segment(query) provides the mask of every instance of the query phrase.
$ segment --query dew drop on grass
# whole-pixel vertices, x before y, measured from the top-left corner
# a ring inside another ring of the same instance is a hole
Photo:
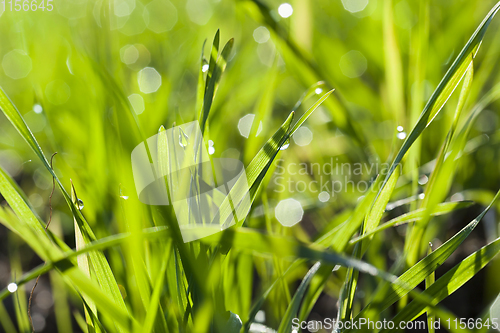
[[[126,200],[130,197],[126,196],[123,195],[119,197],[123,199]]]
[[[321,89],[323,88],[316,88],[315,91],[316,94],[321,94],[323,90]]]
[[[401,140],[404,140],[406,137],[406,133],[404,132],[400,132],[397,134],[397,138]]]
[[[397,126],[397,131],[399,132],[403,132],[404,129],[403,126],[399,125],[401,126]]]
[[[180,133],[179,136],[179,144],[184,150],[187,147],[188,143],[188,137],[180,127],[179,128]]]
[[[84,202],[80,199],[78,199],[78,206],[79,210],[82,210],[84,207]]]
[[[208,64],[204,64],[202,67],[202,72],[207,72],[209,68],[209,65]]]
[[[288,138],[286,142],[280,147],[280,150],[286,150],[290,145],[290,138]]]

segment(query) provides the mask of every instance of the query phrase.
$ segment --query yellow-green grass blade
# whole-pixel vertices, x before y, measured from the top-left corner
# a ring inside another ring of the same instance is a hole
[[[200,126],[203,134],[204,133],[205,128],[213,101],[218,88],[221,77],[226,68],[229,57],[233,48],[234,43],[234,39],[230,39],[226,44],[214,64],[213,62],[214,52],[218,52],[218,39],[217,42],[217,49],[213,48],[212,51],[209,70],[206,81],[206,89],[203,102],[203,110],[202,117],[200,120]],[[212,70],[214,72],[209,72]],[[215,47],[215,40],[214,45]]]
[[[352,239],[349,243],[352,245],[357,243],[381,231],[388,229],[392,227],[401,225],[412,222],[421,220],[425,213],[425,209],[422,208],[399,216],[379,226],[371,231]],[[433,216],[438,216],[446,214],[452,212],[456,210],[465,208],[470,206],[474,203],[471,201],[458,201],[456,202],[448,202],[442,203],[437,205],[435,209],[431,214]]]
[[[457,126],[459,118],[468,96],[472,84],[474,67],[472,61],[465,75],[463,85],[459,97],[459,101],[454,116],[452,124],[444,143],[439,152],[435,167],[429,178],[424,194],[424,198],[422,201],[421,208],[427,208],[426,212],[421,221],[414,226],[407,245],[408,251],[408,262],[410,266],[416,262],[420,254],[421,244],[424,233],[430,218],[430,212],[433,211],[437,204],[443,200],[446,196],[448,191],[451,186],[453,177],[456,169],[456,160],[454,157],[458,151],[451,155],[443,169],[444,160]]]
[[[164,278],[165,278],[168,261],[170,255],[169,251],[165,251],[165,253],[163,256],[162,265],[156,280],[150,300],[145,320],[140,332],[144,333],[148,333],[152,332],[157,316],[158,309],[161,308],[160,299],[164,286]],[[161,325],[162,332],[168,332],[167,326],[164,318],[158,318]]]
[[[427,313],[428,333],[435,333],[435,329],[433,323],[435,320],[435,314],[433,310],[428,308]],[[432,272],[425,280],[425,289],[429,289],[431,286],[435,281],[435,272]],[[432,251],[432,244],[429,243],[429,246],[427,255],[429,255]]]
[[[297,317],[297,313],[299,309],[300,304],[309,285],[316,272],[317,272],[321,265],[321,263],[317,261],[312,267],[305,276],[300,284],[291,301],[287,309],[278,329],[278,333],[286,333],[291,332],[292,328],[292,320]]]
[[[404,94],[403,73],[401,56],[397,41],[394,22],[393,0],[384,0],[383,38],[384,44],[385,76],[388,94],[388,104],[390,113],[392,113],[398,124],[405,124],[405,107]]]
[[[380,195],[376,199],[371,209],[368,214],[362,227],[362,234],[372,231],[378,226],[387,205],[398,180],[400,168],[398,167],[391,177]],[[349,268],[346,275],[346,279],[339,296],[339,303],[338,320],[342,321],[351,318],[352,310],[357,283],[359,276],[359,271]],[[353,257],[358,259],[362,258],[368,246],[369,238],[362,243],[356,245]]]
[[[85,317],[87,325],[89,331],[97,331],[98,329],[97,325],[94,323],[92,314],[97,313],[95,302],[90,298],[85,295],[82,295],[86,304],[85,309]],[[91,278],[91,273],[89,261],[88,253],[77,256],[77,263],[79,268],[87,277]],[[77,251],[84,247],[86,243],[78,226],[76,219],[74,219],[75,243],[75,247]],[[73,185],[72,183],[71,190],[72,202],[78,203],[78,199]],[[86,310],[90,308],[90,312]]]

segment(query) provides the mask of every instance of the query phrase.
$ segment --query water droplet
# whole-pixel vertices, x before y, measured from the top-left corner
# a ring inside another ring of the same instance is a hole
[[[209,154],[212,155],[215,153],[215,148],[212,146],[211,145],[208,149]]]
[[[12,293],[16,292],[18,288],[18,285],[15,283],[10,283],[7,287],[8,291]]]
[[[213,147],[214,146],[214,142],[212,140],[208,140],[208,143],[209,147]]]
[[[418,195],[419,200],[420,199],[424,199],[425,197],[425,193],[422,193]]]
[[[208,64],[204,64],[202,67],[202,72],[207,72],[209,68],[209,65]]]
[[[288,138],[286,142],[281,146],[280,150],[285,150],[289,147],[290,143],[290,138]]]
[[[397,126],[397,130],[398,132],[402,132],[404,130],[403,126]]]
[[[130,197],[129,196],[125,196],[123,195],[119,197],[125,200],[126,200]]]
[[[316,94],[321,94],[323,90],[322,88],[316,88],[315,91]]]
[[[185,149],[186,148],[188,144],[188,140],[189,138],[179,126],[180,135],[179,133],[179,145],[183,148]]]
[[[78,206],[79,210],[82,210],[84,207],[84,202],[80,199],[78,199]]]
[[[255,317],[255,321],[260,323],[264,323],[265,321],[266,315],[265,317],[265,312],[263,310],[259,310],[256,315]]]
[[[401,140],[404,140],[406,138],[406,134],[405,132],[401,132],[397,134],[397,138]]]

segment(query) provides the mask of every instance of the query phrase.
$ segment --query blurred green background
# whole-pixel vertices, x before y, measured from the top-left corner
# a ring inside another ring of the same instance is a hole
[[[157,225],[137,202],[127,213],[119,198],[136,196],[130,166],[130,152],[142,140],[132,112],[146,137],[156,134],[161,125],[167,127],[196,119],[195,104],[202,47],[206,38],[205,54],[207,58],[214,34],[220,28],[222,45],[232,37],[236,42],[210,113],[208,138],[214,142],[214,157],[238,157],[247,165],[266,140],[277,130],[304,91],[318,80],[335,89],[334,95],[312,115],[301,132],[279,156],[282,167],[295,163],[359,163],[381,164],[391,160],[449,66],[495,1],[491,0],[334,0],[296,0],[283,7],[281,1],[232,1],[226,0],[150,1],[124,0],[109,1],[53,0],[53,11],[14,11],[0,3],[0,84],[24,118],[47,156],[57,151],[53,167],[67,189],[71,180],[84,204],[83,212],[98,238],[127,231],[126,217],[137,218],[141,227]],[[466,210],[433,219],[425,238],[438,246],[471,220],[492,197],[500,185],[499,160],[498,103],[494,102],[480,114],[470,133],[466,151],[447,197],[478,202]],[[290,229],[281,226],[273,213],[267,223],[262,213],[262,200],[257,199],[245,226],[264,230],[271,225],[272,232],[293,236],[307,243],[344,222],[363,193],[353,188],[322,199],[315,188],[304,191],[277,191],[277,183],[270,177],[263,191],[272,210],[282,199],[293,198],[299,201],[305,212],[301,222]],[[16,180],[41,218],[47,221],[52,178],[4,116],[0,114],[0,165]],[[403,176],[391,200],[411,199],[389,212],[391,218],[409,210],[413,196],[422,192],[434,160],[446,136],[458,97],[456,93],[427,130],[403,170]],[[83,316],[80,303],[72,290],[62,287],[58,274],[43,275],[34,296],[33,319],[38,332],[79,331],[78,319]],[[500,291],[498,259],[444,304],[460,317],[480,316]],[[475,61],[474,85],[466,107],[467,112],[497,83],[500,51],[498,21],[493,21]],[[19,238],[0,226],[0,287],[42,262]],[[376,236],[365,260],[387,271],[403,249],[405,228],[401,227]],[[231,312],[248,313],[250,303],[276,275],[265,259],[256,259],[246,267],[250,280],[243,303],[226,296]],[[498,236],[498,219],[492,210],[475,233],[444,267],[449,267]],[[17,331],[29,331],[25,311],[27,294],[16,303],[11,297],[0,307],[0,331],[8,331],[13,324]],[[51,229],[74,248],[73,219],[57,189],[52,200],[53,211]],[[343,272],[332,278],[312,312],[311,318],[334,317]],[[120,249],[111,249],[107,255],[118,282],[128,295],[135,283]],[[266,325],[276,328],[287,304],[287,296],[277,291],[266,308]],[[252,118],[243,118],[250,113],[263,125],[258,135],[247,139]],[[309,182],[319,175],[285,175],[285,179]],[[367,182],[377,174],[369,172],[349,177]],[[367,278],[359,288],[373,289],[377,281]],[[288,280],[293,290],[305,271]],[[414,170],[418,170],[419,185],[410,184]],[[33,284],[27,284],[25,295]]]

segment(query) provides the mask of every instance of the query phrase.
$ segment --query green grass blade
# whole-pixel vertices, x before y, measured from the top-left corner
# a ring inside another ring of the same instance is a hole
[[[299,309],[300,304],[303,298],[307,288],[315,274],[321,266],[321,262],[316,262],[312,267],[305,276],[300,284],[291,301],[287,309],[278,329],[278,333],[286,333],[291,332],[292,326],[292,322],[293,318],[297,317],[297,313]]]
[[[295,132],[319,106],[326,100],[335,89],[332,89],[326,93],[305,112],[293,126],[291,130],[290,131],[289,136],[293,135]]]
[[[375,201],[370,211],[367,215],[365,222],[362,228],[362,234],[372,231],[378,226],[387,205],[398,180],[400,167],[393,173],[386,186],[380,195]],[[359,276],[359,271],[355,271],[351,268],[349,268],[346,275],[346,280],[341,290],[339,298],[339,303],[338,320],[342,321],[351,318],[352,310],[357,283]],[[359,259],[363,257],[368,245],[367,240],[362,243],[356,245],[353,257]]]
[[[164,280],[166,273],[167,266],[170,253],[166,250],[162,261],[162,265],[160,270],[155,284],[153,289],[153,293],[151,296],[149,305],[147,310],[147,314],[141,332],[146,333],[152,332],[155,321],[157,316],[157,312],[160,307],[161,309],[160,301],[160,297],[164,287]],[[160,318],[160,320],[163,324],[163,331],[166,332],[166,323],[164,318]]]
[[[418,221],[423,217],[425,213],[425,209],[422,208],[399,216],[379,226],[371,231],[364,234],[358,237],[352,239],[349,243],[352,245],[357,243],[381,231],[385,230],[389,228],[411,222]],[[437,216],[446,214],[452,212],[456,210],[465,208],[470,206],[474,203],[471,201],[460,201],[456,202],[449,202],[438,204],[435,209],[430,215]]]
[[[203,106],[203,112],[202,117],[200,121],[200,126],[203,134],[205,129],[205,128],[213,101],[218,88],[221,77],[225,69],[230,55],[234,45],[234,39],[230,39],[226,44],[223,49],[220,55],[214,64],[213,63],[214,52],[217,52],[218,48],[218,32],[216,36],[217,40],[217,49],[213,48],[212,49],[209,71],[207,75],[206,84],[206,89],[204,97]],[[214,48],[215,46],[215,40],[214,42]],[[212,73],[210,72],[212,69]]]
[[[428,332],[431,333],[435,333],[435,329],[433,325],[432,324],[435,320],[435,315],[432,309],[428,309],[427,312]],[[431,286],[435,281],[435,272],[432,272],[425,280],[425,289],[429,289]],[[428,255],[433,252],[432,251],[432,244],[429,244],[428,252],[427,255]]]
[[[398,46],[394,23],[393,0],[386,0],[384,3],[384,17],[383,22],[385,73],[387,84],[388,97],[389,101],[388,105],[390,111],[394,116],[398,124],[405,124],[405,106],[404,95],[403,72],[401,54]]]

